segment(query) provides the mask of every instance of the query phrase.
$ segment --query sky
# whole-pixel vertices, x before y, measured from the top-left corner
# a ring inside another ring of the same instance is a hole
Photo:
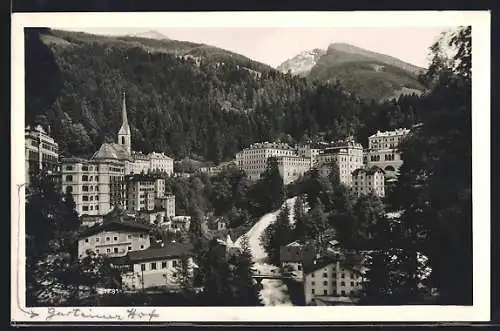
[[[420,67],[427,67],[429,62],[429,48],[442,32],[450,28],[440,27],[380,27],[372,28],[330,27],[326,28],[306,27],[275,27],[269,28],[261,27],[249,28],[245,27],[227,28],[210,27],[206,28],[84,28],[61,28],[65,30],[81,31],[95,34],[114,35],[122,35],[138,33],[148,31],[156,31],[171,39],[201,43],[212,45],[244,55],[252,59],[275,67],[290,58],[303,51],[317,48],[326,49],[330,43],[343,42],[369,50],[393,56],[402,60]]]

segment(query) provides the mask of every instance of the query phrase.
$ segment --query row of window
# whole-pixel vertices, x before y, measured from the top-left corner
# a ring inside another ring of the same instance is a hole
[[[351,293],[353,291],[348,291],[346,292],[345,290],[341,290],[341,295],[343,295],[343,296],[347,294],[347,295]],[[324,295],[328,295],[328,290],[326,289],[324,289],[323,292]],[[314,296],[315,293],[316,295],[314,287],[311,291],[311,292]]]
[[[153,262],[149,263],[150,269],[148,270],[156,270],[162,268],[160,269],[166,269],[168,265],[168,261],[163,261],[161,262]],[[175,268],[178,266],[179,261],[177,260],[172,260],[172,267]],[[146,264],[141,264],[141,271],[146,271]],[[177,276],[172,276],[175,277]]]
[[[94,205],[90,205],[90,206],[85,205],[83,206],[82,207],[82,211],[88,211],[99,210],[99,206],[97,205],[96,204],[94,209]]]
[[[106,235],[105,240],[107,242],[111,241],[111,237]],[[100,237],[95,237],[94,240],[96,243],[99,242],[100,242]],[[118,241],[119,237],[117,236],[113,236],[113,241]],[[132,239],[132,235],[130,234],[128,234],[127,237],[127,239]],[[144,234],[140,233],[142,234],[139,234],[139,238],[144,238]],[[86,238],[85,241],[85,243],[89,243],[89,238]]]
[[[328,275],[325,271],[323,274],[324,279],[325,278],[329,277],[328,276]],[[345,273],[341,273],[341,278],[345,278],[346,273],[345,275]],[[355,277],[354,273],[350,273],[350,277],[353,278]],[[315,278],[313,277],[315,277],[315,273],[313,273],[315,272],[311,273],[311,277]]]
[[[82,201],[92,201],[94,200],[94,196],[90,196],[90,197],[86,195],[83,195],[82,197]],[[99,201],[99,196],[97,195],[95,195],[95,200],[98,201]]]
[[[355,285],[359,285],[359,282],[357,282],[351,281],[350,284],[351,287],[354,287]],[[326,286],[328,286],[328,281],[323,281],[323,285]],[[333,280],[332,282],[332,286],[336,286],[336,280]],[[345,286],[345,281],[341,281],[341,286]],[[312,281],[311,284],[313,287],[316,284],[315,281]]]

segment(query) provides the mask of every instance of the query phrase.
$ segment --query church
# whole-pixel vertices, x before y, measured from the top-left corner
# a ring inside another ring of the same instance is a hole
[[[104,215],[111,211],[115,205],[126,209],[127,198],[125,176],[130,174],[151,173],[160,173],[170,176],[173,172],[173,159],[162,153],[154,152],[147,154],[132,151],[131,144],[132,138],[127,116],[126,97],[124,92],[122,107],[122,123],[117,135],[117,143],[103,143],[89,160],[73,157],[61,159],[62,192],[71,192],[74,198],[77,212],[81,215]]]

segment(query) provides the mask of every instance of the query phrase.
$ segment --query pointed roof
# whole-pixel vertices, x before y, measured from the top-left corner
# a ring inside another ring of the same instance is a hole
[[[100,160],[106,159],[121,160],[127,160],[132,161],[125,146],[120,144],[112,143],[103,143],[97,152],[95,152],[91,159]]]
[[[120,135],[129,135],[131,134],[130,129],[128,122],[126,106],[126,101],[125,92],[123,92],[123,96],[122,113],[122,124],[120,129],[118,133]]]

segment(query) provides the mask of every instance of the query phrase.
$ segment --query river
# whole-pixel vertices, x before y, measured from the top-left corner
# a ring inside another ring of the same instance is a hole
[[[270,264],[266,263],[267,255],[260,243],[260,237],[265,230],[270,224],[274,223],[279,212],[279,210],[264,215],[260,219],[246,234],[255,264],[255,268],[257,272],[268,274],[273,271],[277,273],[279,272],[278,268]],[[280,280],[275,280],[265,279],[261,281],[263,287],[260,293],[261,302],[266,306],[290,306],[292,305],[287,286]],[[290,207],[290,222],[293,223],[293,206],[295,202],[295,197],[293,198],[287,199],[285,203]],[[240,247],[242,237],[241,235],[233,244],[228,237],[228,245]]]

